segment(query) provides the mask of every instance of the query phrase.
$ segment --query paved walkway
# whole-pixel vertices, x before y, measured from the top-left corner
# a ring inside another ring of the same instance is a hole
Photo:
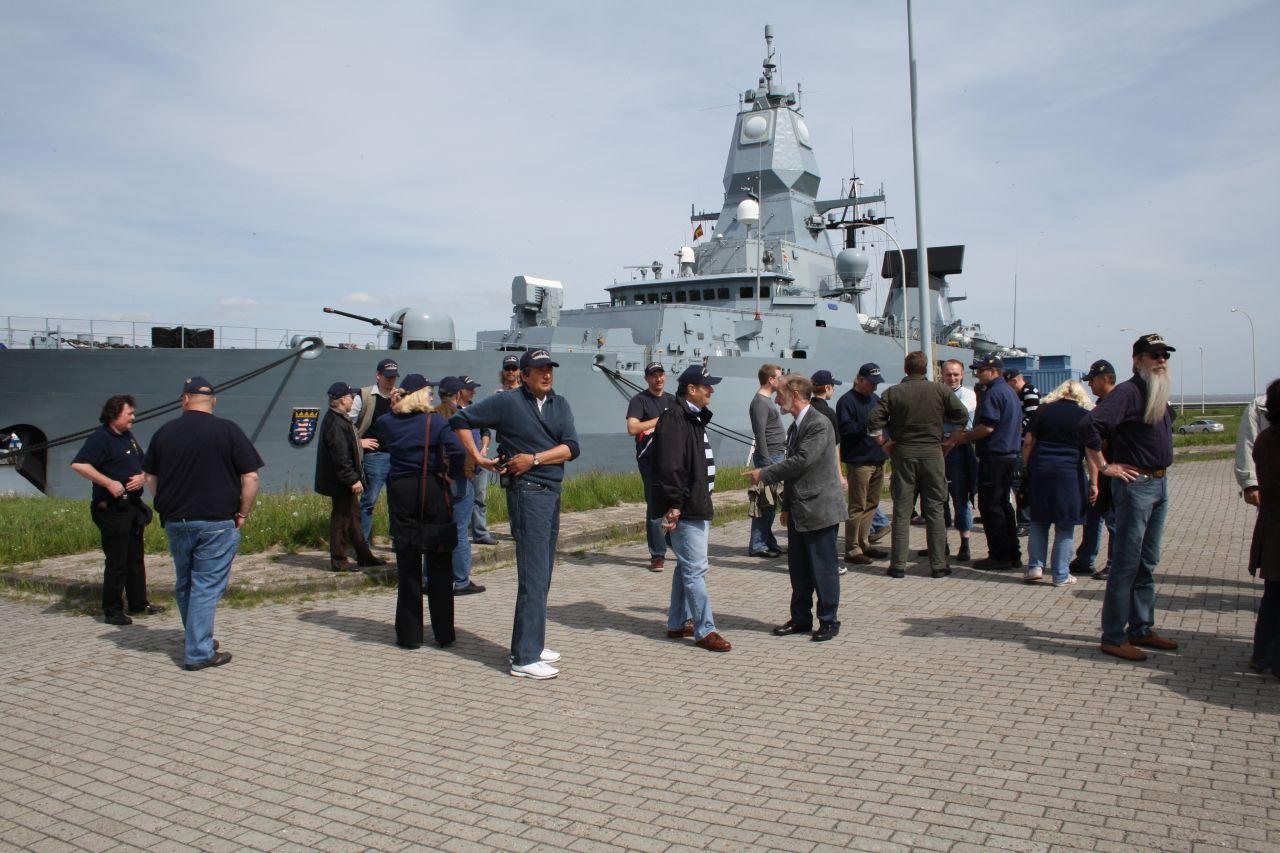
[[[236,659],[227,667],[193,674],[180,670],[180,623],[172,612],[117,629],[91,619],[0,599],[0,849],[193,850],[817,850],[1274,850],[1280,848],[1280,803],[1277,799],[1280,681],[1244,671],[1259,588],[1240,567],[1254,514],[1236,497],[1228,460],[1180,464],[1172,479],[1174,502],[1160,583],[1159,628],[1185,647],[1132,665],[1096,653],[1101,583],[1088,580],[1066,590],[963,569],[950,579],[931,580],[922,565],[895,581],[876,568],[843,577],[843,634],[826,645],[767,633],[785,617],[788,583],[780,565],[745,557],[746,521],[715,529],[710,582],[718,626],[736,648],[720,656],[663,637],[670,575],[649,573],[643,544],[561,558],[552,592],[548,643],[565,654],[562,677],[538,684],[505,675],[515,578],[510,568],[488,574],[489,593],[458,600],[459,643],[448,650],[403,651],[391,644],[392,590],[306,603],[219,610],[218,637]]]

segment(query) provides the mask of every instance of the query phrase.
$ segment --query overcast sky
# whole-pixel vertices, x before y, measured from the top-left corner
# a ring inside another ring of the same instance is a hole
[[[0,3],[0,273],[6,314],[359,331],[370,327],[321,314],[324,304],[383,317],[408,304],[450,313],[460,337],[508,325],[511,276],[526,274],[561,280],[569,307],[607,299],[603,287],[630,276],[624,266],[671,259],[690,234],[689,205],[716,211],[738,98],[759,76],[765,23],[774,24],[783,82],[800,86],[823,177],[820,197],[835,197],[854,167],[872,189],[884,182],[893,229],[905,247],[915,245],[905,2],[806,3],[368,2],[42,2]],[[1280,166],[1280,2],[919,1],[915,5],[926,238],[930,245],[966,244],[965,273],[952,279],[962,316],[1007,343],[1014,334],[1013,287],[1018,278],[1017,343],[1042,353],[1070,353],[1079,369],[1104,356],[1126,369],[1134,328],[1166,334],[1190,396],[1199,391],[1201,346],[1208,393],[1250,391],[1250,324],[1230,307],[1247,310],[1257,328],[1258,386],[1280,374],[1280,348],[1274,335]]]

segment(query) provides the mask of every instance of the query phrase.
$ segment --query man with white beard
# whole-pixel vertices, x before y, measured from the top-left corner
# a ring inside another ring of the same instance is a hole
[[[1079,428],[1088,456],[1103,476],[1110,477],[1115,517],[1115,547],[1102,610],[1101,652],[1132,661],[1143,661],[1148,656],[1139,646],[1166,651],[1177,650],[1177,642],[1154,634],[1155,602],[1154,571],[1159,561],[1162,535],[1168,507],[1168,480],[1166,473],[1173,460],[1172,424],[1173,412],[1169,405],[1168,359],[1175,350],[1157,333],[1144,335],[1133,344],[1133,377],[1119,385],[1081,420]],[[1102,440],[1107,439],[1110,459],[1104,458]]]

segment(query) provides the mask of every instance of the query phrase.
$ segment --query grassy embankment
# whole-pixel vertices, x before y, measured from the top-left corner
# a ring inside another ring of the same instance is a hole
[[[19,497],[0,498],[0,522],[5,534],[0,540],[0,567],[42,559],[94,551],[100,547],[100,536],[88,513],[86,483],[86,500]],[[240,553],[257,553],[277,547],[289,552],[327,547],[329,499],[313,494],[260,495],[249,523],[244,530]],[[561,499],[564,512],[588,511],[643,500],[643,489],[638,474],[590,472],[567,480]],[[507,521],[505,494],[495,483],[488,492],[488,517],[491,524]],[[146,528],[145,541],[147,553],[163,553],[168,549],[163,530],[157,520]],[[718,477],[726,490],[746,487],[741,468],[719,469]],[[388,524],[385,499],[381,499],[374,520],[374,536],[387,536]]]

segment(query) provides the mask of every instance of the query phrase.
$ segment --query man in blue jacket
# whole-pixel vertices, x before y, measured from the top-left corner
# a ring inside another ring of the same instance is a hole
[[[493,396],[456,413],[449,421],[461,444],[479,466],[500,472],[506,489],[511,531],[515,540],[518,582],[512,641],[510,674],[514,676],[542,680],[556,677],[560,671],[552,665],[560,659],[559,653],[545,647],[546,610],[558,535],[564,463],[578,457],[580,449],[569,402],[553,391],[554,368],[559,366],[545,349],[530,349],[520,357],[521,389]],[[499,460],[489,459],[479,453],[471,429],[495,429],[500,437]]]
[[[879,399],[875,390],[883,380],[881,369],[876,363],[866,363],[860,368],[851,389],[842,396],[837,405],[837,417],[839,425],[840,457],[845,466],[848,486],[848,518],[845,525],[844,560],[850,563],[866,566],[889,555],[882,550],[873,548],[870,541],[871,527],[883,491],[884,467],[887,455],[877,442],[869,436],[867,427],[870,414]]]

